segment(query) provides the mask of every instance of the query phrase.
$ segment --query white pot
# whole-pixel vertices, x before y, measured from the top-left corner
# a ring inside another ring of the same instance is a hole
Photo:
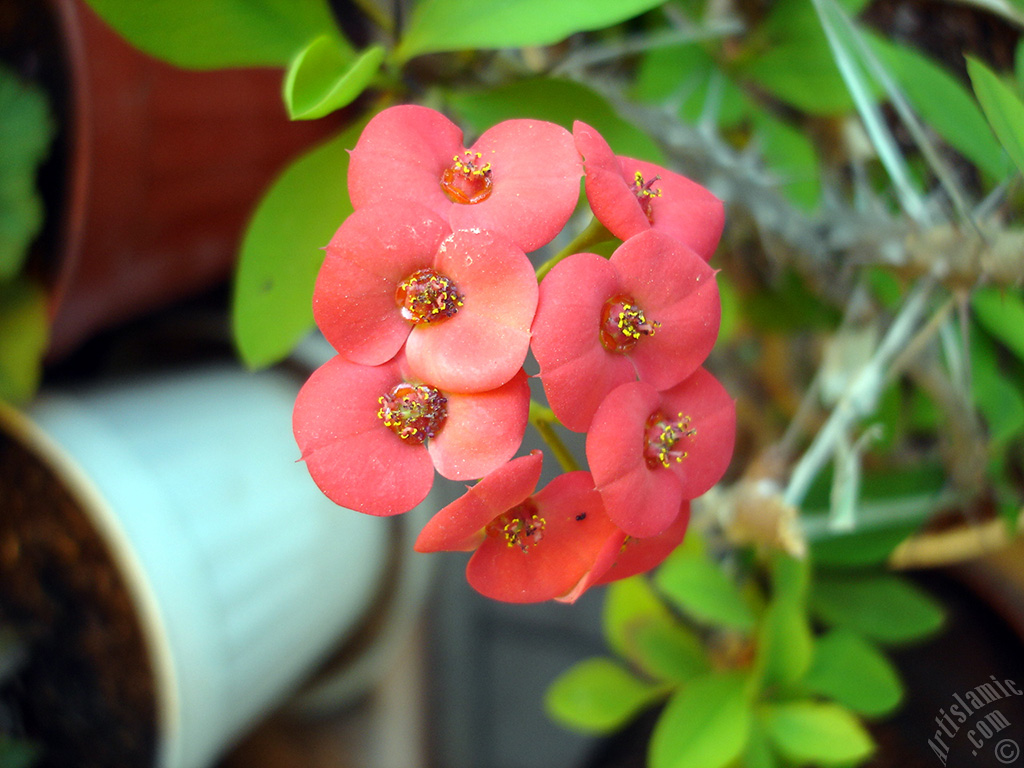
[[[300,380],[279,370],[255,374],[224,364],[39,397],[26,418],[8,409],[0,413],[7,428],[53,468],[94,522],[130,588],[148,646],[157,695],[158,767],[197,768],[208,765],[255,720],[282,701],[321,659],[359,625],[382,584],[393,525],[336,506],[321,494],[302,465],[291,433],[291,411]],[[333,680],[348,692],[372,685],[379,662],[359,665],[355,680]],[[406,533],[408,557],[412,558],[411,535]]]

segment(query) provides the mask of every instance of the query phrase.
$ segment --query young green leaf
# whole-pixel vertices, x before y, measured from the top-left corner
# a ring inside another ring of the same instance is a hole
[[[811,580],[810,564],[807,559],[797,558],[784,553],[776,553],[771,560],[771,583],[773,600],[805,604]]]
[[[741,762],[742,768],[777,768],[781,765],[778,755],[759,718],[755,717],[752,721],[748,742]]]
[[[229,2],[225,0],[152,0],[86,0],[96,13],[134,46],[153,56],[184,68],[207,69],[234,67],[284,65],[311,39],[334,30],[335,26],[326,0],[256,0],[244,2]]]
[[[371,46],[355,57],[350,48],[339,44],[338,37],[322,35],[309,43],[292,61],[286,74],[284,85],[284,100],[291,119],[316,119],[347,105],[360,95],[377,73],[385,57],[385,49],[380,46]]]
[[[783,755],[796,762],[826,765],[848,765],[866,758],[874,749],[873,741],[854,715],[839,705],[801,701],[766,706],[762,714],[762,720],[769,736]]]
[[[258,206],[243,238],[233,293],[232,320],[235,342],[245,363],[254,368],[267,366],[284,358],[313,326],[311,299],[315,281],[323,256],[322,249],[352,209],[347,190],[348,149],[354,146],[364,124],[360,122],[299,158],[278,177]]]
[[[1001,80],[999,76],[978,59],[967,56],[967,68],[975,93],[992,130],[1019,170],[1024,173],[1024,104],[1016,93]]]
[[[6,284],[0,284],[0,399],[19,404],[28,400],[35,392],[38,387],[42,372],[42,358],[48,344],[49,330],[46,296],[40,288],[22,277]]]
[[[636,577],[612,583],[606,593],[603,618],[605,635],[611,648],[652,677],[679,682],[683,682],[708,670],[708,661],[704,650],[696,636],[676,620],[643,577]]]
[[[815,646],[812,663],[802,684],[808,691],[829,697],[859,714],[871,717],[886,715],[897,707],[902,697],[903,692],[899,675],[883,654],[867,641],[854,633],[844,630],[835,630],[818,639]]]
[[[842,576],[821,576],[814,581],[811,594],[811,607],[816,616],[829,625],[850,630],[880,643],[895,644],[921,639],[935,632],[941,627],[944,615],[940,606],[928,595],[905,578],[892,574],[878,574],[868,575],[853,574]]]
[[[758,638],[758,666],[761,671],[763,683],[766,687],[780,686],[787,687],[797,682],[807,671],[811,663],[814,641],[805,607],[802,602],[776,599],[770,603],[763,616]]]
[[[660,5],[663,0],[563,0],[553,3],[548,0],[420,0],[413,9],[404,37],[396,50],[400,62],[427,53],[473,49],[495,49],[554,44],[577,32],[601,29],[631,18]]]
[[[578,663],[558,677],[546,692],[545,707],[550,717],[570,728],[589,733],[608,733],[625,725],[641,711],[665,694],[665,687],[642,681],[611,660],[603,657],[594,657]]]
[[[736,673],[717,673],[695,679],[672,696],[658,721],[651,739],[648,756],[650,768],[720,768],[729,764],[739,756],[747,742],[751,719],[751,705],[747,695],[749,681],[746,676]]]
[[[716,562],[702,552],[676,552],[677,556],[668,559],[659,569],[655,577],[656,584],[675,605],[694,618],[703,623],[746,631],[753,629],[755,622],[755,616],[741,591]]]

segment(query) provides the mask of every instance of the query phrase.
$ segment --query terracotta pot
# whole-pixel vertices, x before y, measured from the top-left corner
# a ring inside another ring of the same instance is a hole
[[[289,123],[280,99],[281,71],[275,70],[184,71],[159,62],[131,48],[80,0],[2,0],[16,21],[32,26],[38,39],[55,47],[37,52],[44,68],[49,68],[49,86],[61,127],[48,181],[55,189],[47,193],[49,226],[58,230],[43,240],[54,252],[44,254],[44,270],[53,289],[51,358],[62,355],[99,330],[213,286],[230,276],[244,225],[266,187],[291,158],[338,127],[339,120]]]

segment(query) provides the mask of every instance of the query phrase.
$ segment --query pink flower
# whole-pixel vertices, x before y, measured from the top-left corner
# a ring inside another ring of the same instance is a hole
[[[426,497],[432,485],[434,469],[448,479],[464,480],[483,476],[508,461],[519,448],[527,425],[530,394],[527,377],[522,370],[500,389],[476,394],[455,394],[427,384],[411,376],[402,354],[380,366],[364,366],[336,356],[314,372],[299,392],[293,414],[293,430],[307,468],[320,489],[336,503],[372,515],[390,515],[408,511]]]
[[[317,279],[313,301],[314,317],[327,339],[344,358],[368,366],[389,361],[404,345],[412,375],[451,392],[481,392],[501,386],[517,373],[526,357],[538,295],[535,272],[525,253],[502,236],[484,231],[450,231],[446,223],[422,205],[398,201],[391,205],[360,208],[343,223],[327,247],[327,255]]]
[[[724,225],[724,210],[721,201],[700,185],[683,176],[653,164],[627,157],[614,155],[610,147],[597,131],[578,120],[572,128],[576,146],[584,158],[586,171],[585,190],[594,215],[613,235],[624,241],[637,234],[652,228],[670,235],[694,250],[705,260],[709,260],[718,244]]]
[[[589,571],[615,529],[608,519],[589,472],[573,472],[560,475],[539,492],[533,493],[540,476],[542,457],[538,450],[529,455],[513,460],[485,477],[462,497],[444,508],[427,523],[417,540],[415,550],[422,552],[445,550],[475,550],[467,566],[467,579],[474,589],[492,599],[515,603],[538,602],[560,597],[572,591]]]
[[[647,538],[663,533],[677,519],[682,502],[703,494],[721,478],[731,458],[735,435],[735,405],[728,393],[710,373],[702,368],[671,389],[661,393],[645,382],[623,384],[611,392],[596,412],[586,440],[586,456],[609,517],[625,533],[638,538]]]
[[[582,164],[569,132],[555,124],[533,120],[509,120],[491,127],[467,150],[461,130],[443,115],[426,107],[404,104],[384,110],[369,122],[352,152],[348,176],[350,197],[355,208],[412,199],[429,207],[454,229],[480,228],[504,234],[526,252],[548,243],[562,228],[574,210],[578,197]]]
[[[675,385],[702,365],[717,339],[721,308],[714,271],[697,254],[671,237],[648,230],[628,240],[608,259],[589,253],[575,254],[558,263],[543,280],[533,328],[532,350],[540,366],[540,375],[548,401],[557,418],[570,430],[586,431],[599,405],[613,388],[639,378],[661,391]]]

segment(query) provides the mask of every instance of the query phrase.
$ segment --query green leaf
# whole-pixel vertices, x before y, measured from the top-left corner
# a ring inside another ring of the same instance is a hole
[[[839,534],[831,538],[812,543],[811,548],[811,556],[818,564],[850,568],[883,564],[897,547],[921,526],[921,521],[903,524],[896,524],[891,528]],[[918,498],[886,505],[887,509],[896,513],[915,508],[927,509],[931,499],[925,498]],[[862,515],[865,509],[862,504],[860,508]]]
[[[761,619],[759,630],[758,654],[757,661],[765,686],[790,686],[802,677],[810,665],[814,642],[807,614],[806,601],[810,580],[810,570],[807,562],[781,553],[773,558],[771,570],[772,594],[771,600]]]
[[[737,585],[726,575],[718,564],[703,552],[677,552],[675,556],[668,559],[659,569],[655,577],[656,584],[675,605],[685,612],[703,623],[746,631],[753,629],[755,622],[754,614]]]
[[[426,53],[472,49],[494,49],[546,45],[556,43],[577,32],[601,29],[631,18],[660,5],[663,0],[541,0],[419,0],[411,14],[405,34],[397,49],[398,60],[404,61]]]
[[[776,686],[790,686],[801,678],[810,667],[814,643],[806,611],[802,604],[791,601],[772,601],[763,616],[759,634],[758,653],[758,665],[762,672],[764,685],[769,687]]]
[[[977,321],[1020,359],[1024,362],[1024,300],[1019,290],[996,288],[982,288],[974,292],[971,299],[971,307]]]
[[[567,727],[590,733],[608,733],[623,726],[665,693],[664,687],[642,681],[608,658],[594,657],[578,663],[557,678],[546,692],[545,707],[551,717]]]
[[[879,36],[867,34],[867,38],[873,50],[903,91],[906,98],[924,121],[951,146],[994,179],[1003,179],[1008,169],[1004,153],[986,128],[986,120],[966,87],[944,68],[929,58],[908,47],[897,45]]]
[[[234,67],[286,65],[310,39],[334,32],[335,26],[326,0],[145,0],[86,0],[99,15],[134,46],[153,56],[184,68],[207,69]]]
[[[631,156],[657,163],[664,163],[664,154],[646,133],[622,118],[602,95],[583,85],[567,80],[552,78],[535,78],[492,89],[477,91],[457,91],[450,94],[449,102],[460,118],[478,133],[501,121],[516,118],[528,118],[550,121],[571,130],[574,121],[581,120],[600,132],[616,154]]]
[[[353,60],[352,51],[346,46],[339,45],[338,39],[327,34],[315,39],[294,58],[286,74],[284,86],[284,100],[291,119],[315,119],[326,115],[349,104],[361,94],[377,73],[385,57],[385,49],[380,46],[369,47]]]
[[[748,678],[736,673],[721,673],[696,679],[671,697],[653,732],[649,749],[649,768],[720,768],[732,762],[742,751],[746,743],[750,727],[751,711],[747,696]]]
[[[991,128],[995,135],[1019,170],[1024,173],[1024,104],[1014,91],[1009,87],[990,69],[981,61],[967,56],[967,68],[975,93]]]
[[[605,635],[611,648],[651,677],[678,682],[685,682],[708,670],[708,661],[703,648],[696,636],[677,621],[651,588],[646,578],[639,576],[612,583],[606,593],[603,618]]]
[[[883,654],[867,641],[852,632],[841,630],[835,630],[817,640],[811,665],[802,683],[809,691],[831,698],[859,714],[874,717],[890,713],[900,704],[903,692],[899,675]]]
[[[650,51],[643,58],[635,85],[635,97],[643,101],[659,102],[675,98],[682,99],[678,114],[685,122],[694,123],[705,116],[713,78],[717,78],[717,112],[714,116],[716,125],[722,129],[736,127],[743,119],[749,110],[746,98],[737,84],[725,74],[712,57],[698,43],[682,46],[671,46]]]
[[[843,79],[835,63],[832,52],[812,4],[803,0],[780,0],[773,7],[767,18],[748,38],[748,45],[737,71],[738,76],[748,78],[785,103],[813,115],[836,115],[849,112],[854,105]]]
[[[242,358],[249,367],[257,368],[269,365],[285,357],[314,325],[311,302],[316,276],[323,258],[322,249],[352,209],[347,190],[348,149],[354,145],[365,123],[360,122],[294,161],[275,181],[258,206],[243,238],[233,292],[232,320],[234,337]]]
[[[823,301],[818,293],[809,289],[804,280],[795,270],[786,269],[777,278],[770,290],[761,290],[744,297],[743,308],[748,319],[761,331],[834,330],[839,324],[842,315],[833,306]]]
[[[815,580],[811,594],[811,606],[814,613],[826,624],[850,630],[880,643],[891,644],[904,643],[923,638],[937,631],[943,623],[943,610],[931,597],[907,580],[894,574],[823,576]]]
[[[1002,445],[1024,429],[1024,397],[1022,393],[1022,382],[1008,377],[1001,370],[993,342],[973,324],[970,351],[972,397],[987,422],[990,437],[994,445]]]
[[[18,404],[26,402],[37,390],[42,372],[42,359],[47,347],[49,332],[49,326],[46,296],[42,290],[25,279],[18,279],[0,286],[0,399]]]
[[[847,765],[862,760],[874,751],[874,742],[854,715],[839,705],[801,701],[767,706],[763,713],[763,723],[772,741],[785,756],[800,763],[811,762],[824,765]]]
[[[38,233],[43,223],[44,207],[36,188],[36,169],[47,155],[55,127],[44,92],[33,84],[22,80],[6,67],[0,66],[0,147],[4,147],[0,155],[0,281],[9,280],[20,272],[32,241]]]
[[[780,189],[791,201],[806,210],[814,210],[820,201],[821,190],[820,179],[820,169],[817,154],[813,144],[804,132],[762,110],[758,109],[752,112],[753,119],[761,149],[768,167],[780,180]]]
[[[757,717],[752,722],[748,741],[741,764],[743,768],[778,768],[780,763],[773,746],[762,724]]]
[[[877,565],[883,563],[897,546],[920,527],[929,514],[947,483],[946,469],[938,462],[925,462],[917,466],[868,470],[862,475],[861,492],[858,514],[861,518],[887,521],[883,527],[873,529],[867,526],[849,533],[836,534],[811,544],[811,559],[815,564],[846,567]],[[813,502],[809,492],[807,502],[808,509],[823,510],[821,514],[828,515],[828,490],[831,480],[829,473],[822,473],[820,486],[815,486]],[[816,513],[805,517],[816,526],[819,521]],[[914,390],[911,403],[917,402],[920,391]]]

